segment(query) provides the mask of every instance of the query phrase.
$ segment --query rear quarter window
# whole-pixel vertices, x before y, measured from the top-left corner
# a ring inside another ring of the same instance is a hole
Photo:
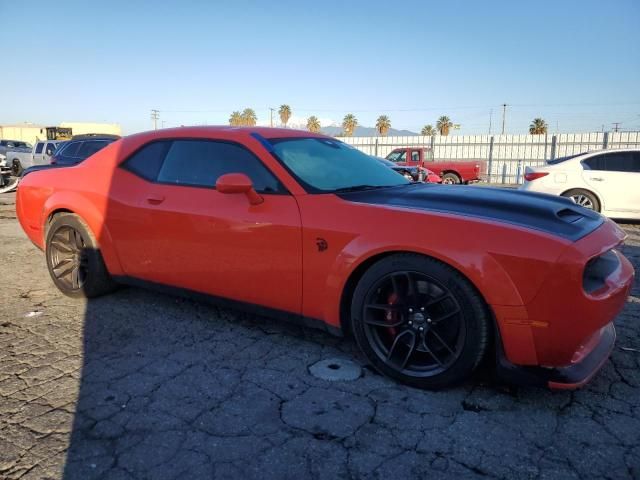
[[[155,182],[167,152],[172,142],[170,141],[157,141],[144,146],[137,151],[122,164],[122,168],[140,177],[149,181]]]

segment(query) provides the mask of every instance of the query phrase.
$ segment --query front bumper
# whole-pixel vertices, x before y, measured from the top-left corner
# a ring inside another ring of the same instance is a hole
[[[590,381],[606,362],[612,352],[616,337],[614,323],[609,323],[594,335],[595,345],[589,350],[590,345],[584,347],[589,351],[579,361],[564,367],[550,368],[523,366],[516,365],[508,361],[502,348],[498,348],[497,355],[497,377],[512,384],[568,390],[580,388]]]

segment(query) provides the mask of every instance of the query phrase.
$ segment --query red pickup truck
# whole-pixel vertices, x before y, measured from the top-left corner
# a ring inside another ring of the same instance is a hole
[[[415,166],[427,168],[442,177],[442,184],[455,184],[475,182],[480,180],[482,176],[486,174],[486,162],[480,160],[464,161],[435,161],[431,149],[422,147],[404,147],[395,149],[385,158],[401,166]]]

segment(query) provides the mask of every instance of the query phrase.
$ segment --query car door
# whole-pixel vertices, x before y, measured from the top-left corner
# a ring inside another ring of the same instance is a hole
[[[43,161],[45,142],[37,142],[35,146],[34,152],[32,156],[32,165],[40,165],[44,163]]]
[[[51,142],[47,142],[43,153],[42,158],[40,161],[40,164],[46,164],[50,163],[50,159],[55,153],[57,145],[55,143]]]
[[[127,160],[114,173],[110,204],[113,205],[106,221],[125,271],[130,276],[208,294],[300,314],[302,289],[301,221],[297,202],[253,152],[240,144],[223,141],[177,139],[169,141],[158,141],[148,144]],[[244,194],[224,194],[215,189],[215,181],[225,173],[246,173],[265,202],[252,206]]]
[[[587,158],[582,163],[584,168],[583,173],[583,180],[601,199],[604,210],[619,212],[635,212],[640,210],[640,170],[638,169],[636,153],[631,151],[612,151]]]

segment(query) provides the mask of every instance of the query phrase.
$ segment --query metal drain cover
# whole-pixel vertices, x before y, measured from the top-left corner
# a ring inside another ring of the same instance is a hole
[[[351,381],[355,380],[361,376],[361,367],[355,363],[346,359],[336,358],[332,358],[328,359],[322,360],[310,366],[309,371],[312,375],[318,378],[329,381]]]

